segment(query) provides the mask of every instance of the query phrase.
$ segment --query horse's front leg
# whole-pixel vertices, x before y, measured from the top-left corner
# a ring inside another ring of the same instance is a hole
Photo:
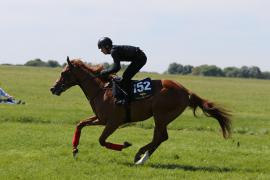
[[[133,144],[127,143],[129,142],[125,142],[122,144],[116,144],[108,142],[106,142],[106,140],[119,126],[118,124],[114,123],[107,123],[107,126],[106,124],[105,128],[102,133],[99,139],[99,142],[101,146],[105,146],[106,148],[118,151],[122,151],[121,150],[128,147],[132,145]]]
[[[78,148],[77,147],[79,144],[80,136],[82,128],[86,126],[97,125],[102,125],[103,123],[98,120],[97,116],[94,116],[89,118],[85,120],[84,120],[77,124],[75,132],[73,138],[72,142],[73,146],[73,154],[74,158],[76,156],[78,152]]]

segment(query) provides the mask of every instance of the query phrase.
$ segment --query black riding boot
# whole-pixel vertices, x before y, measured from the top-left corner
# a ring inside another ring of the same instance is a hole
[[[120,105],[124,105],[128,103],[128,93],[126,89],[122,85],[121,80],[118,79],[114,79],[113,82],[113,95],[116,99],[115,104]]]

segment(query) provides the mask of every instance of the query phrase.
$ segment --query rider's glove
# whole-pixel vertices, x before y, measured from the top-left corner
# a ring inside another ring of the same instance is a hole
[[[106,70],[102,70],[99,74],[96,75],[96,77],[101,78],[107,78],[108,75]]]

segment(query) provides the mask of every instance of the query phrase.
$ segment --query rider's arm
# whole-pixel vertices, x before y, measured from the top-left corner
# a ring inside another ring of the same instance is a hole
[[[108,75],[112,73],[115,73],[119,71],[121,67],[120,65],[120,61],[114,61],[113,65],[109,68],[107,70],[103,70],[102,73],[102,75]]]
[[[112,73],[116,73],[117,72],[121,69],[120,60],[118,57],[118,54],[117,53],[112,51],[111,55],[114,61],[113,65],[109,68],[107,70],[103,70],[102,73],[102,75],[108,75]]]

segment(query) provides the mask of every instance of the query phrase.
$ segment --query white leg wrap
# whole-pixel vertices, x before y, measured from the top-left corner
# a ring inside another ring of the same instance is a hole
[[[134,164],[139,165],[144,164],[149,158],[149,153],[147,150],[140,160],[139,160]]]

